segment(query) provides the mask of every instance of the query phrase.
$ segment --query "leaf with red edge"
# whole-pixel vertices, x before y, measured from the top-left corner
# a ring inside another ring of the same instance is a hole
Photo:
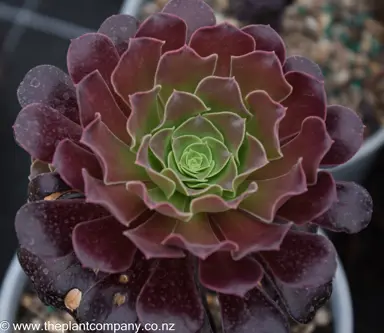
[[[331,174],[324,171],[318,173],[317,183],[311,186],[308,186],[308,191],[300,195],[291,198],[278,210],[277,215],[285,219],[300,225],[311,222],[314,219],[320,216],[330,209],[330,208],[337,200],[336,185]]]
[[[161,120],[162,111],[161,111],[157,100],[159,92],[161,91],[161,86],[157,85],[150,90],[142,92],[138,92],[130,96],[129,99],[132,110],[127,122],[127,130],[132,139],[131,148],[136,149],[140,144],[143,137],[157,127]]]
[[[360,148],[364,139],[364,125],[360,117],[352,110],[346,107],[336,105],[332,105],[327,107],[326,125],[328,133],[334,142],[330,149],[321,162],[322,165],[338,165],[346,162],[353,157]]]
[[[321,160],[329,150],[333,142],[326,130],[325,124],[323,120],[317,117],[309,117],[304,120],[300,133],[296,137],[281,148],[283,157],[280,159],[272,161],[263,168],[258,170],[253,174],[251,179],[264,179],[276,177],[287,172],[290,167],[300,158],[303,158],[302,165],[309,185],[315,184],[317,181],[317,175]]]
[[[84,179],[85,187],[84,191],[86,196],[87,202],[89,202],[103,206],[121,223],[126,226],[128,226],[145,211],[148,209],[146,206],[138,196],[129,192],[126,188],[125,184],[106,185],[101,181],[91,176],[87,170],[83,169],[82,171],[82,175]]]
[[[126,184],[128,190],[131,191],[140,197],[151,210],[155,210],[161,214],[178,219],[178,220],[187,221],[192,218],[192,214],[183,210],[187,207],[189,199],[183,195],[182,195],[177,192],[171,197],[169,198],[166,197],[163,191],[158,188],[150,188],[149,185],[143,183],[139,181],[131,181]]]
[[[71,189],[60,177],[57,173],[50,172],[48,173],[43,173],[38,175],[31,180],[28,186],[28,202],[43,200],[46,197],[54,193],[67,191]]]
[[[212,227],[208,217],[206,214],[195,214],[193,218],[187,223],[181,221],[177,221],[175,226],[171,233],[164,239],[163,244],[169,246],[173,246],[187,250],[188,252],[201,259],[204,260],[212,254],[218,251],[235,251],[238,247],[234,243],[228,240],[220,240]]]
[[[81,172],[82,168],[86,168],[90,174],[97,178],[101,179],[103,175],[100,165],[95,155],[94,155],[77,144],[67,139],[60,141],[57,147],[54,155],[52,163],[63,180],[72,188],[84,192],[84,181]]]
[[[232,57],[231,62],[231,70],[230,75],[234,77],[241,87],[241,92],[244,98],[251,92],[258,90],[265,90],[274,101],[279,102],[285,99],[292,92],[292,88],[285,78],[282,70],[281,63],[274,52],[260,51],[256,51],[246,54]]]
[[[324,81],[325,78],[319,65],[315,63],[311,60],[305,57],[296,55],[287,58],[283,68],[284,73],[295,72],[302,72],[307,74],[315,78],[320,81]]]
[[[234,210],[231,210],[226,212],[210,215],[211,219],[227,240],[232,242],[238,245],[238,249],[232,253],[232,257],[236,260],[241,259],[253,252],[276,250],[280,250],[280,245],[282,241],[292,224],[288,223],[279,225],[277,224],[268,224],[243,212]]]
[[[210,108],[212,112],[219,112],[226,111],[235,113],[243,117],[249,116],[249,113],[242,100],[240,88],[238,84],[234,78],[221,77],[215,76],[208,76],[199,83],[196,89],[195,94],[203,100],[206,105]]]
[[[156,13],[148,17],[140,26],[136,34],[135,38],[142,37],[149,37],[164,41],[165,43],[162,49],[162,53],[169,51],[178,49],[184,45],[186,41],[187,28],[186,24],[182,19],[177,16],[168,13],[160,12],[161,13]]]
[[[163,120],[157,129],[167,127],[179,126],[190,118],[194,116],[200,115],[202,113],[209,111],[209,109],[203,102],[203,101],[193,94],[187,92],[179,91],[174,90],[167,102],[165,106],[165,110]]]
[[[234,261],[229,252],[216,252],[205,260],[200,260],[199,267],[199,277],[202,285],[209,289],[226,294],[244,297],[247,292],[257,286],[261,280],[263,275],[263,270],[260,264],[252,258],[248,257]]]
[[[148,176],[143,168],[136,165],[135,164],[136,155],[132,153],[127,145],[116,137],[107,127],[102,121],[100,116],[98,113],[96,117],[84,130],[81,139],[81,143],[86,145],[93,151],[100,161],[104,177],[104,183],[109,184],[123,182],[134,179],[135,180],[149,180]]]
[[[214,213],[223,212],[227,211],[231,209],[237,209],[241,202],[247,197],[251,195],[257,191],[258,187],[255,182],[251,182],[248,186],[245,191],[244,191],[234,199],[230,200],[224,200],[221,196],[214,194],[208,194],[192,199],[190,206],[190,209],[193,214],[204,212]]]
[[[168,52],[161,57],[157,68],[155,80],[156,84],[160,84],[162,86],[162,90],[160,94],[165,104],[174,90],[179,90],[192,93],[194,92],[199,82],[204,78],[213,74],[216,66],[217,59],[217,55],[213,54],[206,57],[202,57],[196,53],[196,51],[186,45],[180,48],[180,49]]]
[[[290,331],[288,321],[284,314],[271,298],[258,288],[255,288],[248,292],[245,298],[238,297],[224,294],[219,294],[219,299],[223,321],[223,333],[240,333],[251,332],[254,328],[256,333],[289,333]]]
[[[212,26],[216,24],[216,19],[213,11],[210,6],[206,4],[203,0],[191,0],[187,1],[183,0],[171,0],[163,7],[163,12],[173,14],[178,17],[182,19],[186,22],[187,26],[187,39],[188,41],[193,32],[201,27]]]
[[[69,76],[57,67],[49,65],[40,65],[32,69],[26,74],[17,91],[17,94],[20,105],[23,107],[33,103],[40,103],[45,104],[55,109],[74,122],[79,123],[79,113],[76,98],[75,88]]]
[[[48,201],[41,201],[29,203],[20,208],[16,215],[15,222],[15,226],[17,235],[20,245],[35,254],[45,258],[62,256],[67,254],[72,250],[71,237],[72,230],[78,223],[91,220],[109,215],[109,212],[100,206],[84,202],[84,200],[72,199],[68,200]]]
[[[242,31],[229,23],[222,23],[215,26],[203,27],[197,30],[191,37],[190,46],[201,56],[205,57],[213,54],[217,54],[218,58],[215,71],[215,75],[218,76],[226,77],[230,76],[231,70],[231,58],[234,56],[240,56],[252,52],[255,48],[255,43],[252,37]]]
[[[260,219],[267,222],[272,222],[278,209],[291,198],[307,191],[307,185],[301,159],[297,163],[292,166],[289,172],[279,177],[270,179],[257,181],[258,187],[258,191],[244,199],[240,204],[240,208]]]
[[[279,140],[279,124],[285,115],[286,109],[280,104],[273,101],[265,91],[260,90],[252,92],[246,96],[246,100],[249,110],[253,117],[247,122],[247,132],[257,138],[262,144],[269,160],[277,159],[282,157]]]
[[[110,275],[91,287],[82,295],[82,299],[79,307],[76,313],[76,319],[81,323],[102,323],[115,325],[120,324],[134,323],[137,322],[136,303],[137,298],[143,286],[147,280],[150,274],[150,270],[152,262],[143,258],[141,254],[137,253],[130,269],[120,274],[116,274]],[[122,300],[123,303],[117,302]]]
[[[52,306],[59,310],[68,311],[64,303],[65,297],[70,290],[76,288],[85,293],[90,288],[95,285],[106,276],[102,273],[97,274],[93,271],[82,267],[73,252],[63,257],[45,260],[33,254],[24,248],[20,248],[18,252],[18,258],[21,266],[32,282],[35,291],[44,304]]]
[[[260,253],[262,257],[266,262],[268,267],[271,271],[276,280],[292,287],[301,288],[314,288],[329,282],[334,276],[337,267],[336,258],[336,251],[333,245],[326,237],[319,235],[302,232],[289,231],[285,237],[280,247],[280,251],[269,251]]]
[[[102,77],[99,71],[96,70],[83,78],[78,84],[76,88],[77,90],[77,96],[80,112],[81,123],[84,128],[95,119],[96,112],[100,114],[105,124],[119,139],[128,144],[131,142],[131,138],[127,131],[126,126],[127,118],[120,109],[106,83]]]
[[[107,36],[112,40],[115,45],[117,50],[120,55],[125,52],[128,47],[128,43],[130,38],[134,36],[136,32],[139,25],[139,21],[135,17],[128,15],[122,14],[117,15],[113,15],[106,19],[101,25],[98,32]]]
[[[337,196],[337,202],[336,200],[327,212],[313,220],[312,223],[316,224],[323,228],[338,232],[355,233],[359,232],[367,226],[371,220],[373,208],[373,204],[372,199],[368,191],[358,184],[350,182],[339,182],[336,184]]]
[[[169,259],[157,261],[151,275],[144,286],[137,300],[136,306],[137,312],[140,322],[145,323],[153,323],[161,327],[166,317],[169,323],[173,323],[178,333],[193,333],[198,332],[203,325],[204,317],[204,310],[194,278],[194,267],[191,258],[186,259]]]
[[[119,55],[112,41],[106,35],[98,33],[87,33],[71,41],[68,51],[67,58],[67,65],[70,76],[75,84],[79,82],[87,75],[96,70],[98,70],[106,82],[110,85],[111,75],[119,60]]]
[[[129,239],[125,237],[123,233],[127,228],[120,223],[112,216],[111,216],[77,224],[73,231],[72,236],[73,247],[77,257],[83,266],[88,268],[102,271],[108,273],[118,273],[127,270],[131,265],[136,251],[136,247]]]
[[[81,127],[77,124],[70,120],[58,111],[53,109],[47,105],[34,103],[30,104],[20,111],[13,126],[15,138],[19,145],[27,151],[31,156],[44,162],[51,162],[57,145],[60,141],[67,138],[76,142],[80,140],[81,134]]]
[[[145,37],[130,39],[129,45],[127,50],[121,57],[117,65],[114,69],[111,80],[115,91],[125,102],[129,104],[129,96],[140,91],[147,91],[153,88],[155,75],[164,42],[153,38]]]
[[[147,259],[156,258],[180,258],[185,256],[184,252],[180,249],[169,247],[163,243],[167,236],[171,234],[178,222],[176,219],[159,214],[160,213],[154,213],[147,221],[136,228],[128,230],[123,234],[134,243]]]
[[[254,38],[256,45],[256,50],[263,51],[275,52],[282,65],[284,64],[286,55],[286,51],[284,41],[276,31],[268,25],[263,25],[249,25],[243,28],[242,30]]]
[[[286,116],[281,121],[279,129],[280,139],[288,138],[299,132],[303,122],[308,117],[315,116],[325,120],[326,116],[326,97],[324,87],[324,83],[307,74],[299,72],[290,72],[285,75],[286,80],[293,88],[292,93],[282,102],[283,106],[287,108]]]

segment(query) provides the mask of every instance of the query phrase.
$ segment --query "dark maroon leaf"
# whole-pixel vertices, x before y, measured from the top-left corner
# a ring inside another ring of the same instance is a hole
[[[333,203],[337,201],[336,185],[332,176],[330,173],[323,171],[318,173],[318,177],[316,185],[308,186],[308,191],[300,195],[291,198],[278,210],[277,215],[282,217],[297,224],[304,224],[309,222],[323,214],[331,207]]]
[[[39,256],[46,258],[54,258],[65,255],[72,251],[71,233],[73,229],[78,223],[95,219],[109,215],[109,212],[100,206],[88,203],[83,200],[72,200],[47,201],[40,201],[25,204],[16,214],[15,223],[16,231],[20,245],[29,251]]]
[[[33,157],[45,162],[51,162],[57,144],[62,140],[67,138],[75,141],[79,141],[81,134],[81,127],[77,124],[70,120],[59,112],[46,105],[34,103],[36,104],[30,104],[20,111],[16,119],[14,126],[14,130],[15,138],[19,145],[23,148]]]
[[[30,70],[26,75],[20,85],[17,92],[19,103],[23,107],[33,103],[40,103],[45,104],[55,109],[74,122],[79,123],[79,114],[77,105],[75,88],[69,76],[58,68],[50,65],[40,65]]]
[[[144,259],[141,255],[137,254],[130,269],[120,274],[114,274],[109,276],[93,286],[83,295],[82,301],[78,310],[76,317],[80,322],[87,323],[125,324],[129,323],[133,324],[137,321],[136,306],[136,301],[139,294],[150,273],[150,267],[152,262]],[[131,333],[136,331],[127,331]]]
[[[324,87],[324,83],[319,81],[311,76],[307,74],[299,72],[289,72],[285,77],[288,82],[293,88],[292,93],[282,102],[283,106],[287,107],[286,115],[282,120],[279,128],[280,138],[283,139],[299,132],[303,121],[308,117],[315,116],[325,120],[326,116],[326,97]]]
[[[64,304],[64,299],[68,292],[73,289],[78,289],[84,294],[90,288],[106,276],[102,273],[95,274],[92,270],[82,268],[74,253],[72,252],[63,257],[55,258],[44,260],[21,247],[18,252],[18,256],[21,266],[30,279],[40,299],[47,305],[53,306],[58,309],[68,311]]]
[[[77,224],[73,231],[72,239],[74,250],[83,267],[99,270],[103,272],[114,273],[122,272],[128,269],[132,263],[136,248],[128,238],[122,234],[127,229],[113,217],[111,216]]]
[[[202,284],[207,288],[225,294],[236,295],[242,297],[250,290],[258,285],[263,275],[263,271],[261,265],[255,260],[249,257],[234,261],[229,252],[216,252],[205,260],[200,260],[199,269],[199,277]]]
[[[52,163],[61,177],[71,188],[84,192],[84,182],[82,174],[82,169],[84,168],[96,178],[102,178],[102,171],[99,162],[94,154],[86,150],[77,144],[67,139],[60,141],[57,147],[54,155]]]
[[[191,38],[190,45],[200,56],[205,57],[213,54],[217,54],[218,58],[215,73],[215,75],[226,77],[230,75],[231,63],[231,56],[239,56],[253,51],[255,47],[255,43],[252,37],[235,27],[227,23],[223,23],[213,27],[202,27],[193,34]]]
[[[282,39],[278,33],[274,29],[267,25],[263,25],[259,24],[260,25],[249,25],[243,28],[242,30],[253,37],[256,43],[256,50],[265,51],[274,51],[282,64],[284,64],[286,52],[284,43]]]
[[[352,109],[337,105],[332,105],[327,108],[326,128],[330,136],[334,141],[328,153],[326,154],[321,162],[322,165],[338,165],[346,162],[355,155],[363,143],[364,137],[364,124],[358,115]]]
[[[160,12],[150,16],[141,24],[137,32],[135,37],[151,37],[159,40],[166,41],[161,51],[164,53],[168,51],[175,50],[180,48],[184,45],[186,41],[187,27],[185,22],[177,16],[165,13]]]
[[[285,63],[283,69],[285,73],[294,72],[302,72],[312,76],[318,80],[320,81],[324,81],[324,76],[323,76],[321,68],[315,63],[311,60],[305,57],[301,56],[292,56],[287,58]]]
[[[221,314],[223,318],[223,327],[224,333],[277,333],[290,333],[288,321],[282,312],[277,306],[264,292],[257,288],[255,288],[248,292],[244,298],[222,294],[219,295],[219,299],[221,307]]]
[[[318,235],[302,232],[289,231],[283,241],[280,247],[280,251],[274,251],[262,252],[261,255],[267,263],[268,267],[272,272],[276,280],[295,288],[315,288],[330,281],[334,276],[336,269],[336,251],[333,245],[326,237]]]
[[[129,15],[121,14],[111,16],[105,20],[99,28],[98,32],[107,36],[112,40],[115,45],[117,50],[120,55],[126,51],[128,44],[129,38],[133,37],[135,34],[139,25],[139,21],[135,18]]]
[[[234,210],[230,210],[222,213],[210,214],[210,217],[217,227],[222,233],[226,239],[236,244],[238,248],[232,253],[234,259],[238,260],[253,252],[256,252],[268,250],[278,250],[285,235],[291,227],[291,223],[287,223],[283,225],[272,224],[263,222],[256,218],[243,212]]]
[[[74,83],[78,83],[87,75],[98,69],[107,83],[110,84],[111,75],[119,60],[119,55],[112,41],[106,35],[99,33],[87,33],[71,41],[67,56],[67,65],[69,73],[71,76]]]
[[[178,17],[182,19],[186,22],[188,30],[187,31],[187,39],[189,39],[193,32],[202,27],[215,25],[216,21],[215,16],[213,10],[202,0],[191,0],[187,1],[179,0],[172,0],[167,3],[163,9],[163,12],[173,14]]]
[[[46,197],[54,193],[67,191],[71,188],[60,178],[59,174],[53,172],[51,173],[44,173],[37,176],[33,178],[30,182],[28,186],[28,200],[29,202],[42,200]]]
[[[361,186],[355,183],[349,182],[340,182],[336,184],[337,194],[337,199],[327,212],[315,219],[311,222],[320,226],[337,232],[356,233],[367,227],[372,217],[373,203],[370,194]]]
[[[194,267],[190,258],[184,259],[168,259],[158,260],[155,265],[152,273],[139,296],[137,302],[137,313],[141,323],[156,323],[160,326],[165,321],[173,323],[178,333],[194,333],[202,327],[204,319],[204,311],[194,279]]]

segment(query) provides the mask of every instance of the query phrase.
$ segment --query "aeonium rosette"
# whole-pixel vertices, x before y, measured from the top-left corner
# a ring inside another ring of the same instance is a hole
[[[52,66],[38,66],[27,74],[17,91],[22,108],[14,127],[16,140],[33,158],[28,202],[16,215],[16,228],[20,244],[19,259],[43,302],[69,311],[81,322],[159,323],[174,322],[179,333],[215,332],[207,319],[206,290],[217,293],[224,332],[252,332],[255,326],[262,333],[289,332],[287,315],[299,322],[307,322],[330,295],[336,266],[335,249],[326,238],[316,234],[317,226],[337,231],[358,232],[370,221],[372,204],[369,194],[358,184],[334,181],[330,173],[318,168],[344,163],[356,153],[363,141],[363,124],[354,112],[341,106],[327,106],[321,72],[315,63],[301,57],[286,57],[283,41],[269,26],[250,25],[240,30],[226,23],[217,25],[212,10],[201,0],[172,0],[159,12],[140,24],[131,16],[118,15],[108,18],[97,32],[84,35],[71,42],[67,58],[69,75]]]

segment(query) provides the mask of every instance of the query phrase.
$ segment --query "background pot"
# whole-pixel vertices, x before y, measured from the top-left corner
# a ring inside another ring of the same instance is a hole
[[[0,333],[11,333],[13,332],[12,328],[7,329],[1,328],[3,321],[7,321],[11,324],[15,322],[20,303],[19,301],[27,283],[27,279],[19,264],[17,257],[15,256],[12,261],[4,280],[0,292]],[[331,306],[334,319],[334,333],[353,333],[353,319],[352,302],[348,283],[341,263],[339,261],[338,269],[336,273],[334,284],[334,288],[331,300]]]

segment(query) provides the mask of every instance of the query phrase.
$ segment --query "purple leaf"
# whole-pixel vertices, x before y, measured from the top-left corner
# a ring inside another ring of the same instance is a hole
[[[268,267],[272,272],[276,280],[292,287],[299,288],[314,288],[329,282],[333,277],[337,268],[336,259],[336,251],[333,245],[326,237],[309,233],[289,231],[283,241],[280,247],[280,251],[270,251],[261,253],[262,258],[266,261]]]
[[[324,81],[324,77],[321,70],[320,66],[315,63],[311,60],[305,57],[301,56],[296,56],[296,55],[287,58],[283,68],[284,72],[284,73],[295,72],[302,72],[307,74],[315,78],[320,81]]]
[[[265,90],[274,101],[279,102],[283,100],[292,93],[292,88],[285,78],[282,69],[281,64],[275,53],[264,51],[255,51],[248,54],[232,57],[231,62],[231,76],[235,77],[236,81],[239,83],[243,97],[256,90]],[[252,72],[252,76],[248,74]]]
[[[104,208],[93,204],[87,203],[82,200],[71,199],[69,200],[47,201],[41,201],[29,203],[20,208],[16,215],[15,222],[16,231],[20,245],[32,253],[45,258],[53,258],[65,255],[72,251],[71,234],[73,229],[78,223],[95,219],[110,215]]]
[[[282,65],[285,61],[286,53],[285,46],[283,40],[277,32],[272,28],[268,25],[249,25],[241,29],[245,32],[254,38],[256,45],[256,50],[263,51],[275,52]]]
[[[90,174],[97,178],[102,179],[102,171],[99,163],[97,159],[94,155],[77,144],[67,139],[60,141],[57,147],[54,155],[52,163],[61,177],[71,188],[84,192],[84,181],[81,173],[83,168],[87,169]]]
[[[245,298],[222,294],[219,295],[219,300],[221,307],[221,314],[223,318],[223,333],[247,333],[252,331],[259,333],[289,333],[290,330],[288,320],[278,307],[264,292],[257,288],[255,288],[248,292]]]
[[[76,98],[75,88],[69,76],[58,68],[50,65],[40,65],[30,70],[25,76],[18,89],[17,93],[19,102],[22,107],[26,107],[28,104],[37,103],[45,104],[55,109],[74,122],[79,124],[79,113]]]
[[[128,43],[130,38],[134,36],[137,30],[139,23],[137,19],[129,15],[120,14],[111,16],[104,21],[99,28],[98,32],[107,36],[112,40],[115,45],[117,50],[120,55],[125,52],[128,47]]]
[[[164,245],[164,241],[168,235],[172,233],[178,221],[175,219],[156,213],[144,223],[134,229],[131,229],[125,232],[125,236],[131,240],[144,255],[147,259],[156,258],[181,258],[185,256],[182,250],[170,247]]]
[[[200,260],[199,269],[199,277],[202,284],[207,288],[221,293],[243,297],[244,297],[247,292],[257,286],[261,280],[263,275],[263,271],[261,265],[255,260],[249,257],[234,261],[229,252],[216,252],[205,260]]]
[[[31,156],[44,162],[51,162],[57,145],[60,141],[67,138],[76,142],[80,140],[81,134],[81,127],[77,124],[70,120],[61,113],[44,104],[30,104],[20,111],[13,126],[15,138],[19,145],[27,151]]]
[[[74,83],[78,83],[87,75],[96,70],[98,70],[106,82],[110,85],[111,81],[111,75],[119,60],[119,55],[113,43],[106,35],[98,33],[87,33],[71,41],[67,56],[67,65],[69,73]]]
[[[192,33],[201,27],[212,26],[216,24],[216,19],[213,10],[202,0],[191,0],[187,1],[183,0],[171,0],[163,7],[163,12],[173,14],[178,17],[182,19],[186,22],[187,26],[187,41],[191,37]]]
[[[204,311],[194,279],[193,266],[191,260],[185,259],[165,259],[157,261],[153,271],[143,288],[137,300],[137,312],[140,322],[145,323],[154,323],[161,327],[166,317],[168,322],[173,323],[178,333],[195,333],[203,326],[204,316]]]
[[[130,144],[131,140],[126,127],[127,119],[119,107],[114,98],[106,83],[102,77],[99,71],[94,71],[82,79],[77,86],[77,95],[80,111],[81,123],[84,128],[95,119],[95,115],[99,113],[103,121],[106,125],[119,139],[128,144]]]
[[[72,237],[73,247],[77,257],[84,267],[109,273],[117,273],[122,272],[130,268],[136,251],[136,248],[129,239],[124,236],[123,232],[127,229],[112,216],[111,216],[77,224],[73,231]]]
[[[121,223],[126,226],[127,226],[144,212],[148,209],[139,197],[127,190],[125,184],[106,185],[101,181],[91,176],[87,170],[83,170],[82,175],[84,179],[85,187],[84,191],[86,196],[87,202],[89,202],[103,206]]]
[[[372,217],[373,203],[370,194],[361,186],[355,183],[349,182],[340,182],[336,184],[337,194],[337,202],[336,200],[327,212],[313,220],[312,222],[324,228],[339,232],[354,233],[360,232],[363,229],[368,225]]]
[[[242,259],[249,254],[254,252],[274,250],[279,250],[282,241],[292,224],[288,223],[280,225],[274,224],[268,224],[240,211],[230,210],[226,212],[209,215],[216,226],[222,233],[227,240],[239,246],[232,254],[233,258],[236,260]]]
[[[157,39],[165,42],[162,51],[164,53],[168,51],[174,50],[178,49],[184,45],[186,41],[187,27],[185,22],[180,18],[174,15],[169,14],[160,12],[161,13],[156,13],[148,17],[140,26],[136,34],[135,38],[142,37],[149,37]]]
[[[249,106],[249,110],[253,117],[250,121],[247,122],[247,132],[257,138],[262,144],[267,154],[269,160],[277,159],[282,157],[279,140],[279,124],[285,115],[286,109],[280,104],[274,102],[266,92],[262,90],[258,91],[254,91],[247,95],[246,100]]]
[[[318,173],[317,183],[308,187],[308,191],[300,195],[293,197],[282,206],[277,213],[277,215],[295,223],[301,225],[310,222],[323,214],[330,209],[333,204],[337,201],[336,185],[332,176],[330,173],[322,171]]]
[[[120,60],[112,74],[112,84],[117,94],[129,105],[129,96],[140,91],[147,91],[153,88],[155,75],[164,42],[153,38],[145,37],[135,38],[130,40],[127,51],[121,56]]]
[[[212,228],[211,224],[206,214],[197,214],[187,223],[181,221],[177,221],[175,226],[171,233],[164,239],[163,244],[170,246],[173,246],[187,250],[190,253],[199,258],[204,260],[212,254],[218,251],[232,251],[237,249],[237,247],[233,242],[226,240],[220,240]]]
[[[285,77],[287,81],[293,88],[292,92],[282,103],[287,109],[286,115],[281,122],[279,130],[281,139],[287,138],[299,132],[303,122],[308,117],[315,116],[325,120],[326,116],[326,97],[324,87],[324,83],[317,80],[311,76],[300,72],[289,72]]]
[[[205,57],[214,54],[218,54],[217,66],[216,64],[215,75],[226,77],[230,76],[231,70],[231,58],[234,56],[240,56],[252,52],[255,48],[255,43],[252,37],[233,26],[227,23],[222,23],[215,26],[203,27],[197,30],[191,37],[190,46],[201,56]]]
[[[330,149],[321,162],[322,165],[338,165],[346,162],[353,157],[360,148],[364,139],[364,125],[360,117],[352,110],[342,106],[337,105],[328,106],[327,110],[326,125],[328,133],[334,142]]]
[[[289,169],[289,172],[279,177],[270,179],[257,181],[258,191],[244,199],[240,204],[240,208],[260,219],[267,222],[273,221],[276,213],[281,206],[287,202],[290,198],[303,193],[307,190],[307,185],[301,159]]]

